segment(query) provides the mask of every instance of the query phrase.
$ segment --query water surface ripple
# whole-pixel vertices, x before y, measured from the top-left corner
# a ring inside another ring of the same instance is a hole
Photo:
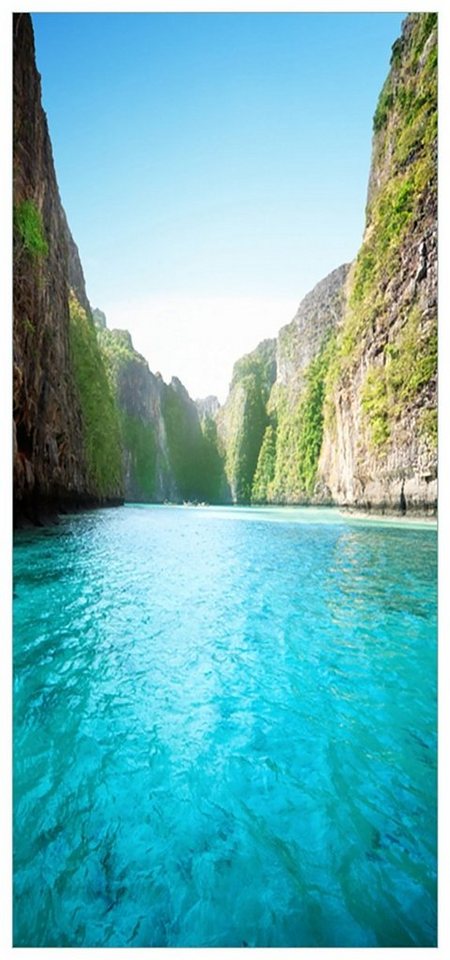
[[[351,521],[334,512],[130,506],[65,518],[58,527],[17,534],[15,549],[14,720],[14,942],[16,946],[431,946],[436,937],[436,529]]]

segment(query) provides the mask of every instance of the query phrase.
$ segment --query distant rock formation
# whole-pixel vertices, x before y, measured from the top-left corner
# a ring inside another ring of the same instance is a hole
[[[247,503],[251,501],[253,479],[265,430],[269,421],[267,407],[270,391],[276,375],[276,340],[268,339],[259,344],[257,348],[237,361],[234,366],[229,395],[225,404],[218,412],[217,419],[219,446],[225,461],[225,470],[232,502]]]
[[[134,349],[130,333],[125,330],[108,330],[105,321],[96,332],[119,414],[124,467],[125,496],[128,501],[161,503],[165,502],[202,501],[217,502],[223,480],[223,468],[215,443],[215,423],[200,422],[197,407],[178,378],[173,377],[169,385],[165,384],[160,375],[151,373],[147,361]]]
[[[220,404],[218,398],[214,395],[210,395],[205,398],[197,399],[194,401],[197,408],[200,419],[207,417],[214,418],[220,408]]]
[[[92,315],[95,325],[100,328],[106,328],[106,316],[104,312],[98,308],[92,310]]]
[[[344,305],[344,286],[350,266],[345,264],[333,271],[316,285],[302,300],[295,316],[289,324],[281,328],[277,338],[276,360],[277,364],[277,384],[291,388],[295,385],[299,391],[304,384],[307,368],[319,353],[328,334],[337,327],[342,320]]]

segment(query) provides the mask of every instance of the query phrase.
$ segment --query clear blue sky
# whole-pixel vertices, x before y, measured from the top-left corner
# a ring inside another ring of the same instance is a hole
[[[361,240],[370,156],[372,118],[377,98],[388,69],[391,45],[399,34],[403,14],[34,14],[37,56],[60,190],[73,235],[79,247],[91,302],[105,309],[113,325],[128,326],[153,369],[160,368],[166,377],[177,373],[193,394],[212,391],[215,363],[224,367],[219,394],[231,373],[230,362],[288,321],[302,295],[333,268],[354,257]],[[222,343],[224,318],[228,318],[230,358]]]

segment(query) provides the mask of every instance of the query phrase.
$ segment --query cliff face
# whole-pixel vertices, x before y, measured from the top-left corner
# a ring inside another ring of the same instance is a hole
[[[206,413],[200,422],[197,407],[178,378],[173,378],[170,384],[165,384],[160,375],[151,373],[146,360],[134,349],[129,331],[107,329],[105,315],[96,309],[97,335],[119,414],[125,481],[125,496],[128,501],[149,502],[218,501],[223,469],[216,447],[214,421]]]
[[[201,420],[207,417],[214,419],[220,408],[220,404],[218,398],[214,395],[209,395],[208,397],[194,400],[200,419]]]
[[[348,304],[327,386],[325,433],[319,470],[323,488],[336,502],[380,509],[433,510],[436,504],[437,438],[436,378],[437,358],[437,78],[437,27],[435,14],[412,14],[405,19],[401,38],[394,44],[390,71],[379,100],[374,119],[373,155],[369,182],[365,235],[348,283]]]
[[[92,415],[91,397],[83,382],[81,353],[88,354],[90,375],[95,372],[99,392],[104,391],[106,380],[96,343],[77,250],[71,236],[59,196],[45,114],[42,109],[40,79],[35,66],[32,24],[28,14],[15,14],[14,19],[14,159],[14,325],[13,329],[14,375],[13,416],[15,514],[36,518],[39,513],[68,506],[105,502],[122,498],[122,486],[117,424],[114,431],[114,404],[107,388],[102,395],[102,406],[112,431],[105,451],[99,424]],[[99,469],[99,460],[106,456],[109,463],[108,473]],[[101,450],[96,449],[96,439],[100,442]]]
[[[246,503],[251,501],[253,478],[264,433],[268,423],[267,403],[276,374],[276,340],[264,340],[253,352],[243,357],[235,363],[229,395],[225,404],[218,412],[216,417],[220,449],[224,458],[227,486],[222,488],[221,494],[222,500],[242,503]]]
[[[311,362],[316,358],[329,334],[342,320],[344,301],[343,289],[350,265],[342,265],[317,284],[303,299],[293,320],[279,331],[277,342],[277,385],[300,391],[305,382],[305,374]]]
[[[332,349],[334,331],[343,314],[344,302],[344,285],[349,266],[344,265],[325,278],[303,299],[293,320],[281,329],[277,339],[265,341],[235,364],[229,397],[217,416],[219,436],[226,454],[226,470],[232,500],[236,502],[304,502],[312,498],[322,437],[322,413],[324,384]]]
[[[302,301],[292,322],[281,330],[277,339],[277,375],[268,403],[269,422],[264,437],[253,482],[252,497],[255,502],[302,503],[317,498],[316,484],[318,464],[323,432],[323,403],[326,376],[334,349],[336,330],[342,318],[345,305],[344,287],[349,266],[343,265],[334,271],[317,285]]]
[[[436,506],[437,440],[436,372],[437,364],[437,171],[436,163],[437,99],[437,27],[435,14],[411,14],[405,19],[401,37],[393,46],[390,73],[382,90],[374,119],[374,139],[363,244],[354,263],[334,271],[304,298],[293,321],[279,332],[273,362],[274,378],[265,381],[263,390],[256,386],[245,366],[252,355],[236,365],[229,398],[218,416],[219,431],[226,453],[226,465],[233,501],[290,503],[333,503],[393,511],[434,511]]]
[[[215,503],[221,501],[224,475],[223,470],[223,462],[217,448],[217,434],[215,422],[207,415],[200,420],[197,407],[178,378],[174,377],[169,385],[165,387],[163,406],[163,410],[168,440],[170,462],[182,500],[197,500]]]
[[[115,397],[119,416],[126,499],[137,502],[176,500],[178,493],[169,463],[167,439],[162,411],[163,397],[165,386],[161,378],[150,371],[147,362],[134,348],[128,330],[108,330],[105,315],[96,309],[94,315],[97,326],[97,335],[112,391]]]
[[[176,377],[169,386],[150,371],[146,360],[135,351],[128,332],[107,330],[105,314],[97,310],[93,316],[87,295],[81,261],[60,201],[46,119],[42,109],[40,80],[35,64],[32,24],[28,14],[17,14],[14,19],[14,489],[16,517],[36,520],[43,515],[67,508],[122,501],[124,492],[128,500],[147,501],[218,500],[223,474],[222,462],[217,451],[215,422],[206,408],[201,423],[197,408]]]

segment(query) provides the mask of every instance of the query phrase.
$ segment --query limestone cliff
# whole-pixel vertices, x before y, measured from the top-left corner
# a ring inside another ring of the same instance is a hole
[[[68,507],[121,500],[122,482],[117,419],[97,346],[78,252],[71,236],[59,196],[46,118],[42,108],[40,78],[35,65],[33,32],[30,15],[14,14],[13,198],[14,202],[14,318],[13,335],[14,369],[13,422],[14,456],[14,504],[16,518],[27,515],[31,520],[46,512]]]
[[[170,384],[164,388],[163,410],[168,440],[171,466],[182,499],[216,503],[222,499],[223,476],[223,462],[217,448],[217,432],[214,420],[207,416],[200,420],[197,407],[178,378],[173,377]]]
[[[342,318],[345,305],[344,286],[349,267],[344,264],[320,282],[303,299],[292,322],[281,329],[277,339],[276,361],[277,375],[271,391],[267,407],[269,421],[263,438],[252,485],[252,498],[253,502],[301,503],[316,499],[316,479],[323,432],[323,402],[326,376],[333,352],[337,327]]]
[[[44,515],[80,506],[122,502],[124,491],[128,500],[149,501],[218,500],[224,468],[216,446],[216,425],[211,415],[200,418],[195,404],[175,377],[169,385],[150,371],[146,360],[135,351],[128,332],[108,330],[103,311],[91,311],[78,250],[70,232],[59,195],[46,119],[42,108],[40,78],[36,70],[32,24],[28,14],[17,14],[14,18],[14,488],[15,518],[37,520]]]
[[[97,326],[97,335],[119,414],[124,470],[126,499],[133,502],[196,501],[218,502],[223,470],[215,440],[216,427],[212,418],[206,415],[200,420],[197,407],[178,378],[174,377],[169,385],[165,383],[159,374],[152,373],[146,360],[134,349],[130,334],[125,330],[108,330],[104,313],[95,309],[94,316]]]
[[[304,297],[293,320],[281,329],[276,340],[265,341],[235,365],[229,397],[217,416],[219,435],[226,453],[226,469],[232,500],[236,502],[304,502],[310,500],[314,489],[322,438],[322,409],[325,378],[329,363],[335,330],[342,317],[345,302],[343,290],[349,266],[345,265],[334,271]]]
[[[344,302],[343,289],[350,265],[344,264],[318,283],[303,299],[293,320],[279,331],[277,342],[277,384],[299,392],[304,384],[306,371],[321,349],[324,341],[330,333],[342,320]]]
[[[363,244],[353,265],[339,267],[304,298],[293,321],[281,330],[271,354],[271,375],[260,377],[259,348],[236,364],[228,400],[217,416],[220,437],[226,454],[226,468],[233,501],[292,503],[335,503],[385,511],[434,511],[436,507],[437,443],[436,375],[437,359],[437,173],[436,154],[437,108],[437,18],[435,14],[410,14],[404,21],[401,38],[393,46],[390,72],[381,93],[374,119],[374,139]]]
[[[214,419],[220,408],[220,404],[218,398],[214,395],[210,395],[208,396],[194,401],[197,408],[200,420],[202,420],[207,417]]]
[[[264,433],[268,423],[267,403],[276,374],[276,340],[268,339],[259,344],[253,352],[246,355],[235,363],[229,394],[226,402],[216,415],[220,449],[224,458],[228,489],[222,488],[222,499],[245,504],[251,500],[253,478]]]
[[[437,417],[436,394],[437,343],[437,23],[436,14],[410,14],[404,22],[401,38],[393,46],[390,72],[382,90],[374,118],[374,134],[364,239],[348,280],[348,303],[328,379],[325,409],[325,432],[319,470],[323,494],[336,502],[390,510],[435,510],[437,488]]]
[[[106,317],[100,310],[94,310],[94,316],[97,326],[97,335],[113,393],[115,398],[119,416],[126,499],[135,502],[159,502],[178,499],[178,491],[169,462],[168,445],[162,409],[165,386],[160,375],[154,375],[149,369],[147,361],[134,349],[130,334],[125,330],[109,330],[106,325]]]

